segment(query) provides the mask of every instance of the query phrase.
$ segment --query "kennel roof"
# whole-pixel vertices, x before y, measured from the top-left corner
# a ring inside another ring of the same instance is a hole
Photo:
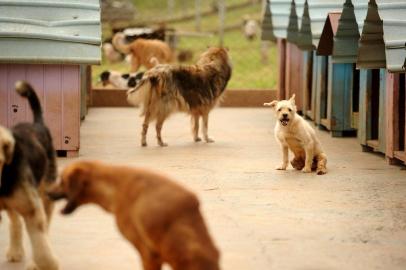
[[[405,72],[406,68],[406,19],[404,14],[406,13],[406,2],[403,0],[369,0],[368,13],[365,19],[365,22],[361,36],[358,53],[357,68],[385,68],[392,72]]]
[[[99,0],[51,0],[0,0],[0,62],[5,63],[33,63],[86,64],[98,64],[101,60],[101,36],[100,5]]]

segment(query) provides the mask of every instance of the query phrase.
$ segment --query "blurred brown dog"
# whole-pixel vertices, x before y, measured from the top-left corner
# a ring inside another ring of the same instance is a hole
[[[54,200],[66,198],[68,202],[61,212],[68,215],[81,205],[88,203],[95,203],[115,215],[119,230],[136,248],[140,253],[145,270],[160,270],[163,263],[167,263],[175,270],[219,270],[219,253],[210,237],[204,221],[199,209],[199,202],[195,195],[163,176],[142,169],[109,165],[93,161],[78,161],[64,169],[60,183],[48,194]]]
[[[139,38],[129,44],[125,44],[125,37],[123,33],[119,32],[114,36],[112,41],[114,46],[121,52],[125,54],[131,54],[131,72],[137,72],[141,65],[145,66],[148,69],[150,69],[158,64],[164,64],[169,63],[173,61],[173,54],[168,44],[160,40],[151,40]]]

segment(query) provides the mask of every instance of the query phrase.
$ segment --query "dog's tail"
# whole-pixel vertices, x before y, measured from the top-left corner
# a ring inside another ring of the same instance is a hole
[[[42,123],[44,122],[43,117],[41,105],[37,95],[34,90],[30,84],[24,81],[17,81],[15,85],[16,90],[19,95],[28,99],[30,106],[34,116],[34,123]]]
[[[124,38],[125,40],[125,35],[121,32],[115,34],[112,40],[112,42],[115,48],[119,51],[124,54],[130,54],[131,52],[131,45],[129,44],[125,44]]]
[[[150,63],[154,66],[155,66],[160,64],[159,60],[155,57],[151,57],[149,60]]]

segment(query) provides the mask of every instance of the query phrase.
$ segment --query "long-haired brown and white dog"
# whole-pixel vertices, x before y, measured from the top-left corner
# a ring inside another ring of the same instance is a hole
[[[156,119],[156,129],[158,144],[161,146],[167,146],[162,140],[161,133],[162,126],[166,118],[172,113],[178,111],[186,112],[192,116],[192,129],[194,141],[201,141],[198,135],[200,116],[203,120],[203,135],[206,142],[213,142],[208,135],[208,115],[218,102],[222,95],[231,76],[232,68],[229,56],[227,50],[223,48],[212,47],[202,54],[196,64],[188,66],[174,65],[159,65],[144,73],[143,78],[135,88],[129,90],[127,98],[129,102],[134,105],[141,105],[142,109],[142,115],[145,116],[142,132],[142,146],[147,146],[146,137],[149,123]]]
[[[173,54],[171,49],[168,44],[160,40],[151,40],[139,38],[132,42],[128,44],[125,43],[125,35],[120,32],[114,35],[112,42],[116,49],[125,54],[131,54],[131,72],[136,72],[139,68],[142,65],[149,69],[159,64],[164,64],[172,62],[173,58]]]

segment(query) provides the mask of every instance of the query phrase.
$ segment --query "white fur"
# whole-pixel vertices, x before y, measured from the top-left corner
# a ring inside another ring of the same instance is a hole
[[[282,147],[283,155],[282,164],[276,168],[279,170],[287,170],[289,159],[289,149],[293,152],[295,158],[292,162],[292,166],[295,161],[304,161],[304,166],[302,171],[307,173],[312,171],[312,166],[314,159],[317,163],[317,174],[326,174],[326,168],[327,158],[316,135],[315,131],[308,122],[303,119],[296,111],[295,100],[295,96],[294,94],[290,100],[274,101],[268,103],[264,103],[265,106],[270,106],[275,110],[277,118],[277,123],[274,130],[275,137]]]

